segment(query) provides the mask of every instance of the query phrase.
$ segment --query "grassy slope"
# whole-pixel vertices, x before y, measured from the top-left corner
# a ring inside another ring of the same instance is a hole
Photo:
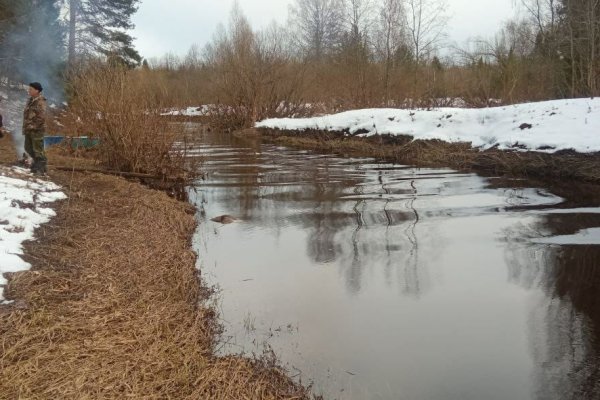
[[[194,210],[188,204],[171,199],[165,194],[116,177],[102,175],[51,171],[51,179],[63,186],[69,198],[57,206],[57,217],[38,231],[38,241],[26,245],[26,258],[35,268],[11,276],[6,296],[17,301],[15,306],[0,308],[0,399],[170,399],[298,399],[307,397],[305,390],[293,384],[281,371],[269,364],[236,357],[218,358],[213,353],[218,337],[218,326],[214,310],[201,304],[207,293],[197,276],[196,256],[191,249],[191,238],[195,228]],[[0,142],[1,162],[14,160],[10,142],[5,139]]]

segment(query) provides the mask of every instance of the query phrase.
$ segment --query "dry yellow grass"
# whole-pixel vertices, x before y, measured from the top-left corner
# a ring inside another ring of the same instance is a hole
[[[196,256],[191,249],[191,239],[196,223],[193,210],[190,205],[121,178],[103,175],[51,171],[52,179],[64,187],[70,198],[57,206],[57,217],[37,231],[38,240],[26,245],[26,257],[34,266],[33,270],[12,275],[5,295],[17,301],[13,306],[0,308],[0,399],[300,399],[308,397],[306,390],[292,383],[283,372],[269,363],[235,357],[217,358],[214,353],[219,331],[214,310],[203,302],[209,294],[201,284],[196,268]]]

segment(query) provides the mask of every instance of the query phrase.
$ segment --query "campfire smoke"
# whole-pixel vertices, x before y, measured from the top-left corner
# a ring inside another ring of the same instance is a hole
[[[60,105],[65,101],[64,82],[62,74],[66,57],[63,38],[56,34],[55,27],[50,26],[53,18],[52,9],[46,6],[33,7],[27,14],[19,15],[12,25],[5,22],[0,22],[1,41],[0,52],[0,95],[5,98],[0,102],[0,112],[3,116],[5,127],[11,132],[17,157],[20,158],[23,153],[24,143],[24,138],[22,134],[22,126],[23,110],[28,97],[26,90],[29,82],[40,82],[44,88],[43,94],[48,100],[48,106],[53,104]]]

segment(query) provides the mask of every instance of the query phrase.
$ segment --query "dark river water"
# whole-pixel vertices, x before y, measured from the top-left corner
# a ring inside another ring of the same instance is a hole
[[[272,350],[290,374],[329,399],[501,400],[536,399],[600,399],[600,203],[585,190],[561,193],[523,181],[510,181],[441,169],[421,169],[378,162],[373,159],[345,158],[239,140],[227,135],[207,134],[195,153],[204,158],[205,178],[191,195],[201,211],[201,223],[195,239],[204,280],[219,288],[217,303],[226,331],[222,353],[260,354]],[[209,219],[227,213],[240,220],[228,226],[215,223]]]

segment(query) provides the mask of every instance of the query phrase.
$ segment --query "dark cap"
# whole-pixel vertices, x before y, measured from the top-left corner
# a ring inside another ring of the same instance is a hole
[[[37,90],[37,91],[42,92],[43,90],[43,89],[42,85],[38,82],[33,82],[29,84],[29,88],[30,87]]]

